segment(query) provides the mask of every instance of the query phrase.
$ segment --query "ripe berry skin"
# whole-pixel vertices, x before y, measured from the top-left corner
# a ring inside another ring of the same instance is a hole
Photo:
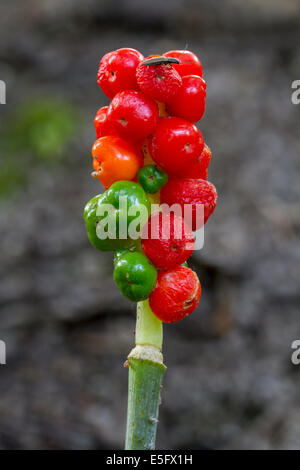
[[[173,57],[179,59],[180,64],[174,64],[173,66],[182,78],[187,75],[197,75],[201,77],[203,76],[203,72],[201,63],[198,57],[193,53],[189,51],[185,50],[172,50],[174,51],[169,51],[163,54],[166,57]]]
[[[107,97],[111,99],[120,91],[127,89],[138,90],[138,87],[135,74],[137,65],[144,59],[144,56],[137,50],[129,48],[122,48],[104,55],[100,62],[97,78],[97,82]]]
[[[185,178],[200,179],[207,179],[207,173],[208,173],[207,169],[209,165],[211,157],[211,151],[209,147],[205,144],[203,150],[201,154],[198,158],[196,162],[186,167],[183,171],[181,176]]]
[[[182,319],[194,311],[198,304],[201,296],[201,285],[196,273],[189,268],[184,266],[179,266],[168,271],[160,271],[158,274],[156,285],[149,297],[149,304],[154,314],[162,321],[166,323],[173,323]]]
[[[97,139],[104,136],[108,135],[112,135],[116,134],[116,131],[112,124],[108,122],[107,117],[108,106],[104,106],[106,107],[101,107],[97,112],[94,121],[94,123],[96,134]]]
[[[177,93],[182,83],[181,77],[172,66],[171,64],[155,65],[145,65],[139,64],[136,70],[136,74],[137,82],[141,90],[147,95],[160,102],[166,103]]]
[[[154,161],[162,168],[169,173],[180,175],[182,170],[188,165],[196,162],[204,147],[204,141],[201,133],[193,123],[176,117],[168,117],[166,118],[160,118],[156,130],[149,140],[149,150]]]
[[[125,139],[136,140],[142,140],[154,132],[159,118],[159,111],[156,102],[141,92],[142,91],[125,90],[115,95],[108,108],[107,117],[109,123],[113,125],[119,135]]]
[[[162,189],[160,193],[161,199],[161,203],[165,203],[171,206],[173,204],[179,204],[182,209],[182,213],[186,215],[184,211],[184,204],[192,204],[192,230],[196,230],[202,227],[206,222],[215,209],[217,201],[217,192],[215,186],[211,183],[202,179],[180,178],[182,179],[174,179],[169,181]],[[198,204],[204,204],[204,220],[197,220],[197,211],[196,209]],[[186,217],[185,216],[185,221],[189,222]]]
[[[142,157],[134,145],[115,135],[113,136],[105,136],[95,141],[92,149],[93,163],[94,170],[99,173],[99,180],[106,189],[110,187],[114,182],[122,180],[133,180],[143,163]]]
[[[166,269],[170,269],[185,262],[190,256],[194,249],[194,239],[193,232],[184,221],[182,217],[177,216],[172,213],[158,213],[151,216],[143,231],[142,244],[143,251],[150,260],[157,268]]]
[[[196,164],[193,164],[188,167],[182,176],[188,178],[196,179],[200,179],[207,180],[208,176],[208,170],[206,169],[202,171],[198,168],[197,162]]]
[[[187,75],[182,78],[182,85],[178,92],[167,105],[167,109],[170,114],[194,122],[199,121],[203,116],[205,111],[206,95],[206,85],[204,81],[201,77],[194,75]]]

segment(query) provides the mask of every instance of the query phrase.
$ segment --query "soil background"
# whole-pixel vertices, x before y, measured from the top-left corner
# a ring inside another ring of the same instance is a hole
[[[298,0],[199,1],[77,0],[2,0],[0,6],[0,78],[7,84],[7,105],[0,105],[0,337],[7,344],[7,365],[0,365],[0,449],[122,449],[124,441],[127,398],[127,370],[122,366],[134,342],[135,306],[122,298],[112,280],[112,256],[95,250],[89,245],[82,220],[82,208],[90,198],[101,191],[100,184],[90,179],[91,163],[90,149],[94,140],[93,118],[97,109],[108,102],[95,82],[99,59],[108,51],[127,46],[139,49],[145,55],[186,48],[198,54],[203,64],[207,88],[207,111],[199,126],[213,153],[209,174],[219,193],[218,207],[206,227],[204,248],[192,256],[191,266],[198,272],[203,288],[202,299],[196,311],[182,322],[164,328],[164,354],[167,367],[161,404],[157,449],[295,449],[300,447],[300,368],[291,364],[291,342],[300,338],[299,243],[300,150],[299,131],[300,106],[291,103],[292,82],[300,78],[300,4]]]

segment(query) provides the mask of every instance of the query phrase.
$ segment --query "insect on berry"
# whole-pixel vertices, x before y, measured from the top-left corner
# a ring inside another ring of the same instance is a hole
[[[136,75],[137,82],[141,90],[147,95],[160,102],[166,103],[176,94],[182,84],[182,80],[180,76],[172,66],[172,65],[169,61],[165,62],[160,56],[151,56],[145,60],[147,61],[142,62],[137,66]],[[154,64],[148,62],[154,60]]]
[[[171,64],[173,63],[180,64],[180,63],[179,59],[171,57],[157,56],[149,58],[141,62],[141,65],[145,65],[143,66],[150,65],[158,65],[170,63]]]

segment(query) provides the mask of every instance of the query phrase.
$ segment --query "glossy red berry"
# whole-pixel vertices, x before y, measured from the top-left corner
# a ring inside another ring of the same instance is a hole
[[[116,134],[116,131],[112,124],[108,122],[107,117],[108,106],[104,106],[106,107],[103,107],[98,110],[94,119],[94,123],[97,139],[104,136],[108,135],[112,135]]]
[[[122,48],[104,55],[100,62],[97,78],[97,82],[105,94],[111,99],[120,91],[127,89],[139,90],[136,80],[136,69],[138,65],[145,57],[137,50],[128,48]]]
[[[175,117],[168,117],[164,118],[160,118],[156,129],[149,141],[149,150],[154,161],[162,168],[170,174],[180,173],[188,165],[196,162],[204,147],[204,141],[201,133],[195,125],[188,121]]]
[[[167,105],[167,111],[172,115],[180,117],[193,122],[199,121],[203,116],[205,111],[206,95],[206,86],[205,82],[201,77],[194,75],[187,75],[182,78],[182,85],[177,93]]]
[[[149,135],[153,133],[158,122],[159,116],[159,111],[156,102],[140,91],[127,90],[119,92],[113,99],[110,104],[107,115],[108,120],[115,128],[119,135],[126,139],[135,140],[145,139]]]
[[[198,57],[193,53],[189,51],[185,50],[173,50],[162,54],[166,57],[172,57],[177,58],[180,62],[180,64],[174,64],[173,66],[177,71],[181,77],[188,75],[197,75],[202,77],[203,73],[202,66],[200,61]]]
[[[211,151],[209,147],[205,144],[202,152],[198,158],[196,162],[186,167],[183,171],[181,176],[186,178],[201,179],[207,179],[207,175],[208,173],[207,169],[210,163],[211,155]]]
[[[170,180],[161,190],[161,203],[165,203],[169,205],[178,204],[180,205],[186,220],[192,226],[192,230],[196,230],[202,227],[206,222],[215,209],[217,201],[217,192],[215,186],[211,183],[202,179],[181,178]],[[192,224],[186,217],[190,212],[186,212],[185,205],[191,205]],[[203,205],[204,217],[204,221],[200,216],[196,206],[201,204]]]
[[[168,271],[160,271],[158,274],[156,285],[149,298],[149,304],[154,314],[161,320],[166,323],[173,323],[182,319],[194,311],[198,304],[201,296],[201,285],[196,273],[189,268],[184,266],[179,266]]]
[[[208,176],[208,171],[207,169],[202,172],[199,172],[199,174],[198,178],[200,179],[207,180]]]
[[[137,82],[141,90],[147,95],[160,102],[168,102],[178,91],[182,83],[181,77],[172,66],[171,64],[149,65],[145,65],[139,64],[136,70],[136,76]]]
[[[190,256],[194,249],[194,238],[192,230],[184,221],[182,217],[177,216],[172,213],[158,213],[151,216],[143,231],[142,242],[142,247],[145,254],[156,267],[164,269],[170,269],[185,262]]]

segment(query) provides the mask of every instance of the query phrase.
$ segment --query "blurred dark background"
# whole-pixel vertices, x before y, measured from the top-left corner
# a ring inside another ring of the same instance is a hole
[[[96,110],[108,102],[95,82],[98,63],[104,53],[122,47],[135,47],[145,55],[186,47],[200,56],[208,86],[207,111],[199,126],[213,152],[209,178],[217,186],[219,197],[218,207],[206,227],[204,249],[194,255],[191,264],[198,272],[203,288],[203,296],[197,311],[180,323],[165,327],[164,354],[168,369],[165,377],[157,444],[159,449],[294,449],[300,447],[300,368],[291,364],[291,342],[300,338],[299,241],[300,150],[299,131],[300,106],[291,104],[291,82],[300,78],[300,2],[296,0],[201,1],[81,0],[2,0],[0,6],[0,79],[7,83],[7,105],[0,105],[0,222],[1,244],[0,279],[0,338],[7,344],[7,364],[0,366],[0,449],[110,449],[123,447],[127,399],[127,371],[122,365],[134,342],[135,306],[122,298],[112,281],[112,255],[98,252],[89,245],[82,220],[82,209],[86,202],[100,191],[100,184],[91,179],[91,147],[95,138],[93,120]]]

